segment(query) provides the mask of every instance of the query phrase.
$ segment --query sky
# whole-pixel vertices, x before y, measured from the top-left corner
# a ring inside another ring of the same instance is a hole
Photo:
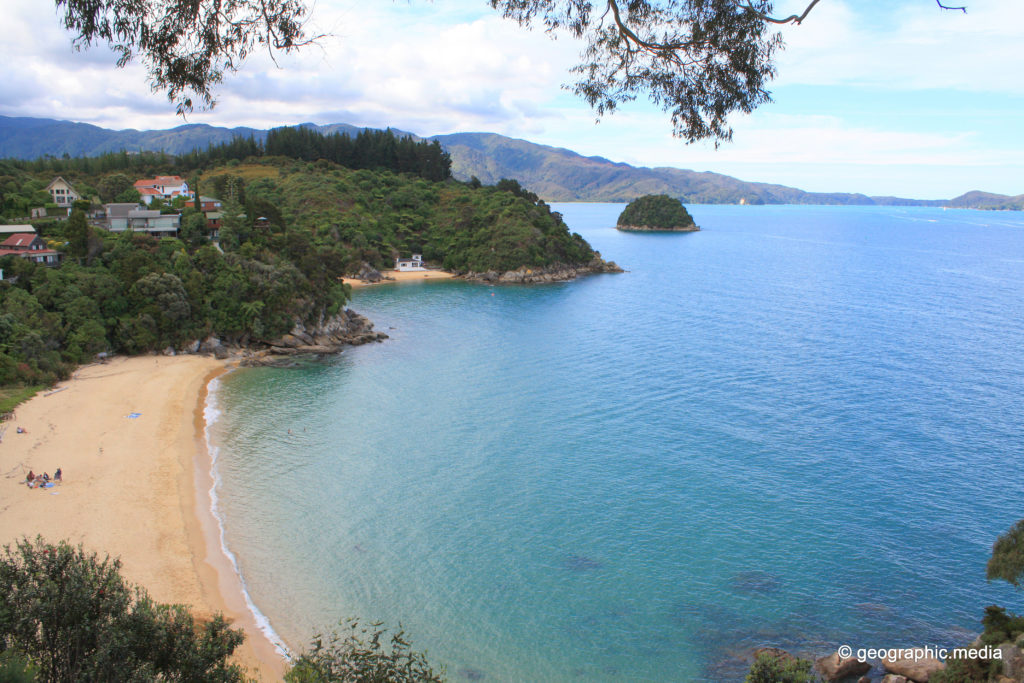
[[[973,189],[1018,196],[1024,192],[1024,8],[1022,0],[963,0],[969,12],[943,11],[931,0],[821,0],[802,25],[782,28],[786,45],[777,62],[778,75],[770,87],[774,100],[748,115],[733,116],[734,140],[715,149],[712,143],[687,144],[671,135],[670,115],[640,99],[599,120],[587,104],[564,89],[583,46],[565,35],[553,38],[537,28],[529,30],[503,18],[483,0],[308,0],[311,32],[326,34],[317,45],[273,59],[258,51],[216,88],[217,107],[181,119],[164,94],[151,91],[143,66],[134,63],[118,70],[115,57],[105,46],[76,52],[52,2],[0,0],[0,60],[8,65],[0,82],[0,115],[44,117],[89,123],[109,128],[163,129],[187,123],[264,128],[306,122],[397,128],[425,136],[458,132],[492,132],[640,166],[665,166],[728,174],[747,181],[778,183],[810,191],[847,192],[931,199],[951,198]],[[776,14],[801,13],[804,2],[776,1]]]

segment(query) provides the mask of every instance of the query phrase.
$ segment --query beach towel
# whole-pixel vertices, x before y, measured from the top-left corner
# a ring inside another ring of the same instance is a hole
[[[135,419],[141,416],[141,413],[137,412],[133,412],[126,416],[129,419]]]

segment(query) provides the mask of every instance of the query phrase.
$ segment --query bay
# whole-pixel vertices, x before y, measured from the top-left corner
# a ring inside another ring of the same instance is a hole
[[[446,667],[451,680],[543,681],[598,680],[742,680],[750,647],[769,644],[820,655],[837,646],[956,645],[971,639],[986,605],[996,603],[1024,612],[1021,593],[983,578],[993,538],[1024,515],[1024,302],[1024,218],[1020,214],[897,207],[691,206],[702,232],[686,234],[623,234],[612,228],[622,204],[557,204],[570,227],[629,272],[552,285],[492,287],[465,282],[427,282],[358,290],[352,304],[392,338],[294,369],[252,369],[223,378],[213,398],[221,417],[212,424],[225,535],[255,604],[293,648],[346,615],[402,624],[415,646]]]

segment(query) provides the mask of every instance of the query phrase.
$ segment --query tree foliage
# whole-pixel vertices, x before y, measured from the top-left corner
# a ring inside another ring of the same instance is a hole
[[[680,200],[663,195],[646,195],[633,200],[625,208],[617,219],[617,226],[630,226],[643,227],[659,230],[670,230],[689,227],[694,225],[694,221]]]
[[[299,0],[55,0],[65,28],[77,34],[73,44],[79,48],[105,42],[118,56],[117,66],[121,67],[135,59],[140,59],[147,69],[152,89],[166,91],[168,98],[175,103],[179,114],[192,111],[195,97],[206,107],[214,105],[213,87],[221,81],[224,73],[236,71],[254,49],[291,51],[314,40],[306,34],[303,24],[306,12],[305,4]]]
[[[183,606],[154,603],[142,588],[130,585],[120,575],[120,560],[99,557],[64,542],[52,546],[39,538],[5,547],[0,562],[0,652],[11,653],[5,657],[14,673],[37,667],[40,680],[58,682],[120,680],[147,680],[227,682],[244,680],[240,668],[226,661],[244,637],[241,631],[229,628],[220,615],[200,626]]]
[[[489,5],[522,25],[540,24],[549,32],[566,32],[584,43],[579,64],[570,70],[579,79],[569,87],[601,116],[616,110],[619,105],[643,95],[670,114],[673,133],[689,142],[711,138],[716,145],[733,137],[728,118],[733,113],[748,113],[772,99],[767,86],[776,74],[775,59],[784,42],[777,26],[802,23],[820,0],[810,0],[802,13],[776,18],[771,0],[491,0]],[[192,109],[195,96],[206,106],[214,105],[213,88],[227,72],[235,71],[255,47],[291,51],[318,39],[307,35],[304,25],[307,9],[304,0],[64,0],[55,0],[66,28],[77,33],[76,47],[106,43],[119,54],[118,67],[138,57],[147,67],[153,90],[165,90],[181,114]],[[966,9],[936,3],[941,9]]]
[[[992,554],[988,562],[986,572],[988,580],[1001,579],[1021,589],[1024,582],[1024,520],[1020,520],[1005,533],[998,537],[993,546]]]
[[[813,663],[808,660],[787,656],[778,656],[770,652],[759,653],[745,679],[745,683],[813,683],[818,680],[812,671]]]
[[[401,628],[389,637],[387,629],[382,628],[382,622],[361,625],[355,618],[341,621],[341,633],[334,631],[328,636],[316,635],[310,650],[301,654],[285,677],[286,683],[441,683],[443,673],[434,672],[427,660],[426,654],[412,650]]]

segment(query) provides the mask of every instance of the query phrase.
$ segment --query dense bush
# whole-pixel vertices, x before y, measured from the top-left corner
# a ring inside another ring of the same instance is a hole
[[[155,680],[228,682],[244,680],[240,668],[226,661],[244,639],[242,631],[229,628],[221,616],[198,626],[184,606],[154,603],[142,588],[127,584],[120,574],[120,561],[107,557],[103,559],[63,542],[53,546],[39,538],[5,547],[0,564],[0,672],[9,672],[12,680],[31,679],[33,669],[38,669],[38,678],[50,682]]]
[[[630,202],[620,215],[617,221],[618,226],[632,226],[666,230],[689,227],[694,225],[694,221],[680,200],[663,195],[645,195]]]
[[[379,622],[362,627],[356,619],[342,621],[342,633],[334,632],[329,636],[317,635],[310,650],[301,654],[285,677],[286,683],[430,683],[442,681],[443,672],[435,672],[430,666],[424,653],[413,651],[401,630],[389,636]]]
[[[1024,520],[1020,520],[1005,533],[1000,536],[993,545],[993,551],[987,566],[987,579],[1003,579],[1020,589],[1024,580]]]
[[[762,652],[757,657],[745,679],[745,683],[813,683],[819,679],[812,673],[813,663],[808,660],[783,656],[777,656],[769,652]]]

